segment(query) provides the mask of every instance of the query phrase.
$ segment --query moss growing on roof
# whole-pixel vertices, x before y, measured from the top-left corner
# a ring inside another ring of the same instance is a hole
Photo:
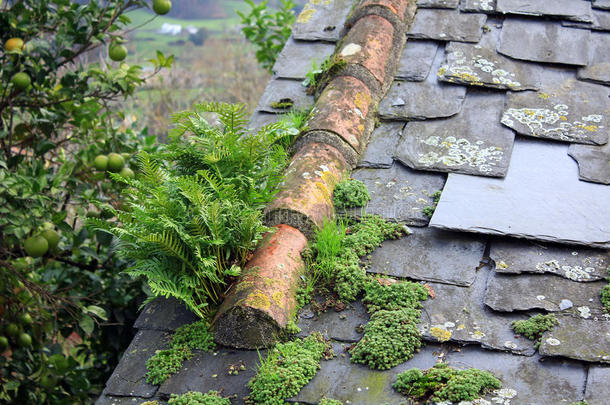
[[[540,340],[544,332],[551,330],[556,325],[559,323],[556,317],[553,314],[543,315],[538,314],[529,318],[528,320],[514,321],[512,323],[512,327],[515,332],[523,335],[529,339],[536,341],[535,348],[540,347]]]
[[[227,398],[223,398],[218,392],[212,390],[205,394],[198,392],[189,392],[180,395],[172,394],[168,402],[169,405],[231,405],[231,401]]]
[[[364,207],[371,198],[367,188],[363,182],[356,179],[345,179],[338,183],[334,190],[333,199],[334,206],[337,208],[347,208]]]

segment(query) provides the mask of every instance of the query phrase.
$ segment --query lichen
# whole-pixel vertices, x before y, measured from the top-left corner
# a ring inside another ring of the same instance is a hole
[[[418,162],[427,166],[432,166],[440,163],[446,166],[455,167],[467,165],[476,169],[482,173],[487,173],[492,171],[494,166],[503,159],[504,153],[500,147],[494,146],[484,147],[484,141],[479,140],[472,144],[468,139],[449,136],[442,139],[440,136],[431,136],[419,142],[435,149],[425,153],[420,153],[418,157]]]
[[[559,322],[555,316],[551,314],[545,315],[538,314],[529,318],[528,320],[512,321],[512,327],[515,333],[521,334],[531,340],[535,340],[535,348],[539,348],[541,338],[544,332],[551,330],[554,326],[558,324]]]
[[[478,54],[471,57],[469,62],[462,51],[457,50],[449,53],[448,58],[449,63],[440,67],[438,75],[445,78],[451,82],[457,80],[468,84],[481,86],[485,83],[501,88],[506,88],[514,90],[521,88],[521,83],[515,80],[515,74],[504,69],[499,68],[500,62],[497,60],[489,60],[482,55]]]
[[[452,336],[452,332],[446,329],[438,327],[433,327],[431,328],[430,329],[430,334],[440,342],[444,342],[448,341],[451,337]]]
[[[246,298],[246,303],[254,308],[265,310],[269,309],[271,304],[270,298],[261,292],[253,292]]]

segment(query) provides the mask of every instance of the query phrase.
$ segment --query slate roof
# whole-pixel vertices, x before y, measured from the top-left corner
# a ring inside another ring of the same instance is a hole
[[[436,297],[425,302],[421,330],[428,345],[410,361],[384,373],[349,363],[348,354],[322,363],[322,369],[295,400],[312,405],[325,395],[353,404],[397,404],[406,401],[390,389],[396,373],[412,367],[428,368],[442,357],[452,366],[481,368],[493,372],[502,380],[504,389],[486,399],[501,404],[559,404],[586,399],[590,405],[607,403],[610,393],[610,317],[604,313],[598,296],[610,265],[610,99],[610,2],[606,0],[421,0],[392,85],[379,107],[380,122],[352,175],[366,183],[373,197],[366,211],[410,225],[413,234],[398,241],[387,241],[370,256],[369,272],[428,282]],[[139,331],[97,404],[129,404],[191,390],[224,389],[223,395],[237,394],[232,403],[240,403],[258,363],[257,352],[222,349],[213,354],[199,353],[159,388],[143,383],[144,363],[168,331],[195,319],[174,301],[156,301],[146,308],[135,325]],[[353,2],[349,0],[312,0],[305,10],[317,10],[312,19],[300,19],[275,66],[274,75],[251,121],[254,129],[278,118],[270,103],[291,98],[299,108],[314,103],[301,84],[314,59],[319,63],[332,53]],[[318,329],[334,340],[336,353],[343,353],[343,346],[359,340],[369,315],[358,301],[343,312],[330,311],[316,316],[309,307],[300,312],[302,335]],[[556,314],[561,324],[544,335],[538,352],[530,341],[511,332],[510,322],[545,312]],[[431,220],[422,212],[435,190],[444,190]],[[237,376],[227,376],[227,368],[242,361],[247,369]],[[450,332],[449,341],[439,343],[438,330]]]

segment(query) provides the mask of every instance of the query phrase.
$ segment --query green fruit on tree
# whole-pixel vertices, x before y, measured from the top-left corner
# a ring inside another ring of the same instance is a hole
[[[24,72],[19,72],[12,76],[11,81],[14,87],[18,89],[19,90],[23,90],[27,89],[30,85],[31,84],[31,80],[28,74]]]
[[[5,49],[7,52],[11,52],[21,50],[25,49],[24,48],[24,41],[20,38],[16,37],[18,38],[11,38],[5,42]]]
[[[119,173],[121,176],[127,179],[134,179],[135,177],[135,173],[130,168],[126,167],[124,167]]]
[[[11,324],[8,324],[5,330],[8,335],[12,337],[16,337],[19,334],[20,330],[19,326],[18,325],[14,323],[9,323]]]
[[[113,61],[117,61],[118,62],[122,61],[126,58],[127,54],[127,48],[123,45],[115,44],[111,44],[110,48],[109,49],[109,56]]]
[[[57,378],[51,375],[44,375],[40,380],[40,385],[44,388],[49,390],[54,388],[57,382]]]
[[[31,316],[27,313],[22,313],[24,314],[20,314],[18,317],[19,322],[24,326],[29,326],[33,324],[33,320]]]
[[[116,153],[110,153],[108,156],[108,165],[107,169],[108,171],[117,173],[121,171],[122,170],[125,164],[125,160],[124,159],[120,154]]]
[[[105,155],[100,155],[96,156],[93,163],[94,167],[98,170],[103,171],[107,170],[108,162],[109,158]]]
[[[157,15],[163,15],[167,14],[170,10],[172,5],[170,0],[153,0],[153,9]]]
[[[59,233],[52,229],[45,229],[41,234],[41,236],[45,238],[47,240],[49,249],[55,249],[59,243],[60,237]]]
[[[43,256],[47,252],[49,248],[49,244],[45,238],[41,235],[37,235],[29,238],[25,241],[24,246],[25,252],[30,256],[35,258]]]
[[[18,341],[19,345],[23,347],[28,347],[32,345],[32,340],[31,336],[27,333],[21,333],[19,336]]]
[[[9,342],[6,336],[0,336],[0,353],[4,352],[9,346]]]

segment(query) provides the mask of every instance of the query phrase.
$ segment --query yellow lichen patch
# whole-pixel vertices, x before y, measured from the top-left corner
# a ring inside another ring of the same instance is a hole
[[[509,266],[503,261],[498,261],[496,265],[497,268],[502,269],[507,269]]]
[[[325,5],[330,5],[332,1],[333,0],[310,0],[310,3],[314,5],[324,4]]]
[[[549,98],[550,96],[546,93],[541,92],[541,93],[538,94],[538,97],[542,99],[546,99],[545,100]]]
[[[359,132],[363,132],[364,130],[364,126],[363,124],[359,124],[357,128]]]
[[[301,23],[303,24],[308,23],[316,12],[316,10],[315,9],[310,7],[308,3],[298,17],[296,21],[297,23]]]
[[[235,292],[238,293],[253,286],[255,284],[251,281],[241,281],[241,282],[237,284],[235,288]]]
[[[438,76],[442,76],[446,73],[447,69],[447,67],[442,67],[440,68],[439,69],[439,70],[437,74]]]
[[[262,279],[265,284],[270,287],[273,287],[277,282],[278,281],[268,277],[263,277]]]
[[[584,126],[584,129],[591,132],[595,132],[598,128],[598,126],[594,125],[586,125],[588,126]]]
[[[430,334],[434,337],[440,342],[444,342],[449,340],[452,336],[452,332],[448,330],[438,327],[432,327],[430,330]]]
[[[272,294],[272,297],[274,301],[277,306],[281,307],[283,306],[284,294],[282,291],[277,291]]]
[[[363,92],[358,92],[355,96],[354,102],[357,108],[361,110],[363,110],[367,109],[368,111],[368,107],[371,101],[371,96]]]
[[[252,307],[264,310],[268,310],[271,304],[270,299],[264,294],[260,292],[252,292],[246,299],[246,303]]]

